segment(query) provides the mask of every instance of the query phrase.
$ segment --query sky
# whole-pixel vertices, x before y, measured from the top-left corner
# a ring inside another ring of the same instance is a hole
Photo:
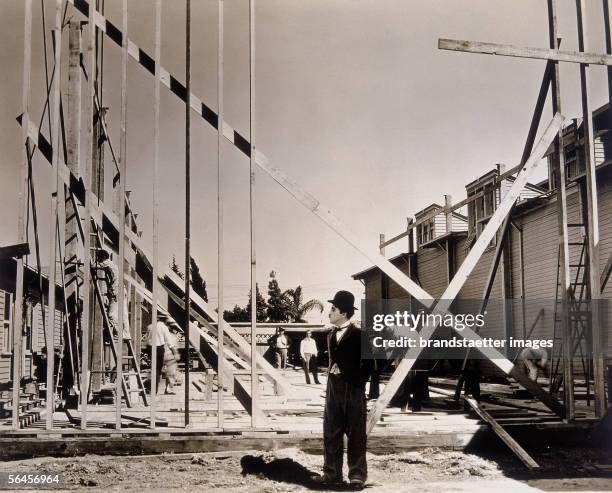
[[[465,198],[465,185],[501,162],[511,168],[520,158],[545,66],[544,61],[442,51],[437,49],[437,38],[453,38],[539,47],[548,47],[546,0],[524,0],[257,0],[255,36],[255,144],[271,161],[324,204],[353,231],[362,245],[376,250],[380,232],[389,238],[405,230],[406,218],[451,193],[454,203]],[[337,289],[348,289],[361,299],[364,287],[350,276],[370,266],[366,259],[302,206],[261,170],[256,170],[255,221],[258,283],[265,292],[270,271],[275,270],[282,290],[302,284],[307,299],[329,300]],[[21,132],[14,119],[21,111],[23,56],[23,2],[0,0],[0,245],[17,242],[17,201]],[[227,141],[222,149],[222,187],[224,226],[224,282],[226,307],[245,303],[250,284],[249,205],[249,161]],[[131,58],[128,71],[127,164],[126,186],[146,244],[151,248],[153,165],[153,78]],[[217,132],[192,113],[192,255],[200,266],[213,305],[217,305]],[[184,233],[184,105],[162,85],[160,157],[160,264],[168,264],[174,254],[182,265]],[[224,100],[225,120],[245,136],[249,136],[248,0],[225,0]],[[217,1],[192,0],[192,91],[212,108],[217,109]],[[164,0],[162,30],[162,65],[183,83],[185,66],[185,2]],[[103,104],[109,107],[107,118],[114,147],[119,150],[120,92],[120,49],[110,41],[105,43]],[[32,47],[31,113],[38,122],[45,97],[45,73],[40,0],[33,0],[34,11]],[[154,1],[129,0],[129,38],[153,56]],[[48,260],[51,167],[38,154],[34,162],[43,262]],[[561,64],[563,112],[568,117],[580,117],[579,67],[574,64]],[[586,1],[589,51],[604,52],[603,14],[600,0]],[[559,29],[563,49],[577,49],[575,1],[559,0]],[[594,109],[607,101],[605,67],[591,67],[590,94]],[[105,0],[105,16],[121,26],[121,0]],[[54,20],[54,2],[44,1],[48,31]],[[391,256],[406,250],[405,240],[386,250]],[[549,101],[542,119],[543,126],[552,118]],[[67,56],[63,56],[62,79],[67,77]],[[84,20],[79,13],[69,8],[69,16]],[[67,29],[62,41],[67,55]],[[107,151],[107,170],[112,165]]]

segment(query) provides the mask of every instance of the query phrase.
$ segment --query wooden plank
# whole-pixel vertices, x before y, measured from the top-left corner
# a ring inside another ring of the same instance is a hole
[[[217,413],[218,421],[217,426],[222,429],[224,425],[223,378],[224,356],[224,305],[224,250],[223,197],[222,188],[223,184],[222,169],[222,147],[224,138],[222,128],[218,125],[217,132],[217,228],[218,233],[217,240],[217,246],[218,254],[217,258],[218,278],[218,307],[219,319],[217,339],[219,343],[218,352],[218,365],[219,369],[218,376]],[[217,94],[218,116],[219,122],[224,120],[224,104],[223,99],[224,89],[224,0],[218,0],[218,51],[217,56]],[[212,391],[212,386],[208,387],[207,379],[207,393]]]
[[[249,170],[250,174],[249,189],[250,248],[251,307],[251,393],[253,410],[258,409],[258,385],[259,379],[257,375],[257,346],[256,342],[257,324],[257,290],[256,245],[256,214],[255,210],[256,178],[255,170],[256,166],[255,157],[255,126],[256,122],[255,113],[255,39],[255,0],[249,0],[249,118],[250,148],[249,159],[250,163]],[[252,427],[258,427],[257,418],[260,413],[251,411]]]
[[[119,283],[117,292],[118,316],[116,331],[116,352],[117,356],[116,373],[116,421],[115,425],[117,430],[121,430],[122,422],[122,400],[119,388],[119,383],[123,384],[123,341],[124,323],[127,316],[124,309],[125,305],[124,300],[126,295],[124,279],[125,269],[125,236],[124,232],[126,224],[125,217],[125,198],[127,167],[127,74],[128,52],[127,34],[128,24],[128,9],[127,0],[122,0],[122,22],[124,35],[122,44],[121,57],[121,94],[120,103],[121,107],[120,114],[120,168],[118,188],[119,206],[118,210],[119,218],[119,249],[117,261]],[[112,328],[109,327],[112,338]]]
[[[567,303],[570,295],[571,283],[570,274],[569,241],[567,209],[567,199],[565,165],[565,159],[563,141],[563,132],[559,132],[553,143],[553,166],[556,173],[557,184],[556,188],[557,208],[558,247],[559,263],[558,281],[560,285],[562,307],[568,307]],[[571,352],[572,339],[570,326],[567,317],[562,314],[561,319],[561,329],[563,344],[564,400],[567,419],[574,420],[575,408],[573,390],[573,362]],[[548,0],[549,45],[551,49],[558,49],[557,10],[556,0]],[[551,99],[553,112],[562,112],[559,64],[555,62],[553,66],[552,81],[552,95]]]
[[[438,48],[444,50],[515,57],[547,60],[585,64],[604,65],[608,66],[612,65],[612,56],[593,53],[549,49],[528,47],[517,47],[519,46],[483,42],[440,38],[438,41]]]
[[[539,465],[535,461],[496,421],[487,411],[482,408],[476,400],[470,397],[463,397],[464,401],[468,403],[471,408],[486,422],[489,424],[492,429],[497,435],[515,454],[529,469],[538,469]]]
[[[496,434],[515,454],[529,469],[535,469],[540,468],[538,464],[502,427],[476,400],[470,397],[464,396],[462,398],[476,413],[481,419],[487,423]],[[441,394],[441,395],[452,396],[452,392],[442,389],[430,387],[430,391]]]
[[[191,256],[190,252],[191,232],[191,181],[190,177],[191,173],[190,161],[191,155],[191,144],[190,137],[191,127],[190,118],[191,112],[190,103],[190,99],[187,95],[185,99],[185,225],[184,258],[185,277],[184,282],[184,295],[185,325],[187,326],[190,322],[191,301],[190,294],[191,287],[190,283],[191,279]],[[186,94],[190,95],[191,79],[191,0],[186,0],[185,43],[186,48],[185,83]],[[184,416],[185,426],[189,427],[189,390],[190,366],[191,368],[189,345],[187,338],[185,338],[184,357],[185,357],[184,368],[185,375],[184,396]],[[124,39],[128,38],[124,34]]]
[[[76,335],[75,329],[78,324],[78,311],[79,287],[82,277],[82,269],[79,264],[82,255],[79,251],[78,210],[69,187],[64,182],[63,186],[65,206],[64,211],[64,254],[63,258],[65,275],[64,285],[65,289],[64,296],[68,311],[68,323],[70,340],[63,345],[68,349],[71,370],[77,377],[73,379],[73,392],[78,395],[78,356],[74,352],[78,346],[73,339]],[[81,109],[82,99],[81,76],[81,26],[79,21],[71,20],[69,24],[69,48],[68,71],[66,144],[67,148],[67,166],[75,176],[80,176],[81,142]]]
[[[93,155],[97,148],[93,138],[93,124],[95,85],[97,69],[95,51],[95,39],[96,31],[94,9],[92,8],[89,12],[86,60],[89,68],[89,74],[85,99],[84,117],[86,122],[86,130],[84,142],[85,148],[85,166],[83,172],[83,187],[84,191],[83,198],[84,211],[83,232],[83,250],[84,259],[81,322],[82,331],[81,352],[81,393],[80,397],[81,411],[81,427],[84,431],[87,427],[87,403],[88,399],[90,374],[89,369],[90,321],[90,303],[91,269],[89,268],[91,256],[90,252],[91,244],[91,223],[90,218],[94,209],[91,205],[95,204],[89,189],[91,181],[93,161]],[[64,177],[65,182],[70,188],[71,182],[69,177]]]
[[[534,171],[537,167],[546,150],[562,126],[563,118],[560,114],[556,114],[545,131],[530,158],[525,164],[503,200],[496,210],[443,294],[440,303],[435,306],[434,313],[445,313],[488,246],[500,225],[507,215]],[[367,430],[370,433],[409,372],[422,350],[418,347],[408,350],[370,412],[368,417]],[[506,374],[510,374],[514,369],[514,365],[493,348],[480,350],[486,356]],[[421,339],[430,339],[437,327],[426,327],[420,333]],[[466,337],[480,338],[472,329],[466,328],[461,332]],[[549,395],[542,391],[538,391],[538,396],[550,402]],[[401,277],[395,276],[390,276],[395,282],[402,281],[405,276],[401,272]],[[432,300],[431,296],[426,293],[425,302],[427,308],[431,307],[431,302],[427,307],[427,300]],[[412,295],[421,300],[420,296],[409,291]]]
[[[589,68],[584,61],[580,66],[581,99],[583,118],[583,128],[585,139],[583,146],[586,160],[587,230],[588,254],[588,279],[591,304],[591,324],[595,405],[595,412],[597,417],[602,417],[606,410],[605,379],[604,371],[600,309],[598,301],[601,297],[599,267],[599,249],[600,245],[598,200],[597,189],[594,150],[594,141],[591,105],[589,95]],[[587,48],[587,30],[583,0],[576,0],[579,51],[584,53]]]
[[[24,59],[22,85],[22,121],[25,123],[22,128],[22,152],[20,170],[17,223],[18,242],[24,244],[27,240],[27,233],[25,217],[27,205],[28,175],[29,143],[28,125],[29,119],[30,93],[31,59],[32,24],[32,0],[24,0]],[[23,257],[18,257],[17,262],[16,283],[14,307],[20,307],[14,310],[14,317],[12,327],[12,335],[13,347],[12,354],[13,360],[11,377],[12,381],[12,397],[13,407],[11,425],[14,430],[19,430],[20,426],[19,415],[19,403],[21,371],[23,321],[23,314],[24,278],[24,264]]]
[[[155,0],[155,68],[154,91],[154,153],[153,188],[153,222],[152,227],[153,255],[151,260],[152,266],[152,278],[156,279],[158,275],[159,247],[159,176],[160,142],[160,116],[161,40],[162,6],[162,0]],[[154,282],[151,288],[152,324],[150,337],[154,338],[157,330],[159,283]],[[151,351],[151,385],[157,381],[157,356],[156,351]],[[156,403],[156,393],[151,386],[151,428],[155,429]]]
[[[56,0],[55,17],[54,70],[52,95],[53,99],[50,108],[52,121],[51,130],[51,140],[53,148],[52,163],[54,170],[54,177],[51,187],[51,206],[49,212],[49,223],[50,228],[48,257],[49,261],[49,270],[47,324],[46,347],[47,351],[46,410],[46,429],[50,430],[53,426],[54,401],[54,383],[53,379],[54,371],[54,342],[56,291],[57,253],[57,233],[59,178],[60,130],[59,132],[60,118],[61,59],[62,43],[62,0]]]

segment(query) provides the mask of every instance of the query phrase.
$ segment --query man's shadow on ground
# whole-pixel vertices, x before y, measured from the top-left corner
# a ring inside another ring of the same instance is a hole
[[[348,483],[343,483],[336,485],[322,485],[313,481],[313,476],[318,476],[318,473],[307,468],[301,464],[290,458],[277,458],[271,461],[267,461],[261,456],[246,455],[241,458],[242,474],[246,475],[250,474],[264,477],[275,481],[293,484],[314,490],[339,491],[347,491],[351,488]]]

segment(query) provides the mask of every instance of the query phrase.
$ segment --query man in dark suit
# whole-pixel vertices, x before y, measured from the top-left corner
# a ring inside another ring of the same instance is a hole
[[[347,435],[347,449],[348,475],[351,487],[357,490],[363,489],[367,478],[366,447],[366,421],[367,411],[366,406],[365,385],[369,378],[373,367],[373,360],[361,360],[361,330],[349,321],[355,313],[353,293],[339,290],[331,301],[332,305],[329,315],[330,322],[334,327],[328,336],[329,366],[324,415],[324,475],[314,479],[319,483],[326,484],[342,483],[343,446],[343,435]]]

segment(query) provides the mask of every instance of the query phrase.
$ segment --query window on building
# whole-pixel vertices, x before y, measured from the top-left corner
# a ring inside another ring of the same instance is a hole
[[[493,180],[489,182],[470,189],[468,192],[468,197],[472,196],[476,196],[468,205],[468,229],[469,237],[475,240],[480,236],[490,218],[494,213],[497,207],[497,198],[496,189]],[[494,238],[491,245],[496,243]]]

